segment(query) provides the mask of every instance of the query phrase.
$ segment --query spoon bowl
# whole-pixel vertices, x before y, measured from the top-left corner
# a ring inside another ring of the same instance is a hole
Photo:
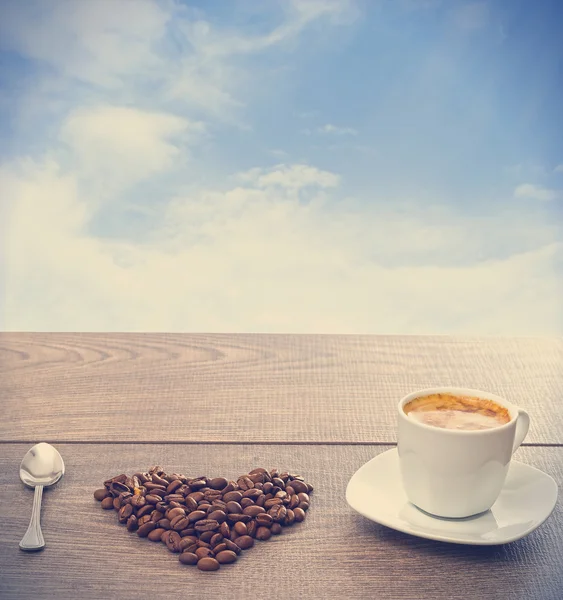
[[[64,462],[58,451],[48,443],[38,443],[27,452],[20,465],[20,478],[26,486],[35,488],[34,500],[31,519],[28,529],[20,543],[20,549],[27,551],[41,550],[45,545],[40,525],[40,513],[43,488],[53,485],[59,481],[64,474],[65,470]]]

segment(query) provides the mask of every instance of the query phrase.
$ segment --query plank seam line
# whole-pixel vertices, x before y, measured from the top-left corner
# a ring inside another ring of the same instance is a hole
[[[0,444],[34,444],[40,441],[52,444],[81,445],[249,445],[276,446],[280,445],[301,446],[396,446],[397,442],[371,441],[357,441],[353,442],[345,441],[262,441],[258,440],[248,441],[203,440],[175,441],[145,440],[86,440],[82,441],[76,440],[38,439],[32,440],[0,440]],[[520,447],[563,447],[563,443],[524,443]]]

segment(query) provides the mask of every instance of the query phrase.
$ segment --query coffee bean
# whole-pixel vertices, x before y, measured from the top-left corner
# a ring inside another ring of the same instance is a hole
[[[196,550],[195,554],[201,559],[207,557],[212,557],[214,556],[214,552],[208,548],[204,547],[200,547]]]
[[[120,523],[125,524],[133,512],[133,507],[129,504],[125,504],[120,510],[118,514],[118,519]]]
[[[150,515],[149,515],[146,514],[141,517],[138,518],[138,523],[139,527],[144,524],[151,521]]]
[[[237,490],[237,486],[236,482],[230,481],[228,484],[222,491],[224,495],[230,492]]]
[[[226,504],[224,501],[218,500],[214,500],[212,503],[212,509],[215,510],[220,510],[225,513],[227,512],[226,508]]]
[[[214,558],[209,557],[205,557],[200,559],[197,563],[197,568],[203,571],[217,571],[220,567],[220,563]]]
[[[133,515],[129,517],[129,518],[126,525],[127,529],[129,532],[133,532],[137,530],[138,526],[137,517]]]
[[[179,516],[174,518],[171,522],[171,528],[176,531],[181,531],[189,527],[189,521],[187,517]]]
[[[150,516],[152,521],[157,522],[164,518],[164,514],[161,512],[157,510],[153,510]]]
[[[273,521],[273,519],[271,515],[266,513],[263,513],[256,516],[255,521],[259,526],[266,526],[268,527],[272,525]]]
[[[291,482],[291,486],[295,492],[295,493],[299,494],[300,493],[308,493],[308,489],[307,484],[299,480],[294,480]]]
[[[255,537],[256,531],[258,527],[256,520],[252,520],[246,525],[247,531],[246,530],[247,535],[252,536],[250,537]]]
[[[216,520],[210,519],[205,519],[201,520],[198,520],[195,524],[194,528],[199,532],[214,531],[218,529],[220,525]]]
[[[196,565],[199,559],[197,555],[195,553],[187,552],[186,551],[181,553],[179,557],[179,561],[183,564],[188,565]]]
[[[108,497],[110,494],[108,490],[104,488],[103,488],[96,490],[94,493],[94,498],[99,501],[101,501]]]
[[[166,489],[167,494],[172,494],[176,492],[182,485],[182,484],[181,480],[177,479],[169,483]]]
[[[264,541],[269,539],[271,536],[271,532],[269,528],[265,527],[258,527],[256,531],[256,536],[255,534],[256,539]]]
[[[243,536],[238,537],[236,543],[240,548],[244,550],[250,548],[254,545],[254,539],[251,537],[247,535],[243,535]]]
[[[187,497],[192,499],[199,503],[200,502],[204,499],[204,495],[202,492],[198,491],[197,491],[189,494]]]
[[[264,508],[254,505],[250,506],[249,506],[243,510],[243,514],[250,515],[251,517],[255,517],[260,514],[266,512]]]
[[[110,484],[110,492],[111,492],[115,495],[119,495],[121,492],[130,491],[128,487],[122,482],[118,481],[115,481]],[[126,477],[124,481],[127,479]]]
[[[210,531],[206,531],[199,533],[199,540],[206,543],[210,543],[211,539],[215,534],[216,533],[212,530],[208,530]],[[196,529],[196,534],[198,533]]]
[[[181,539],[180,534],[175,531],[171,530],[163,533],[162,536],[162,540],[165,544],[170,552],[177,553],[181,552],[181,545],[180,547]]]
[[[147,537],[150,541],[159,542],[161,541],[161,537],[162,535],[166,530],[157,527],[157,528],[149,532]]]
[[[213,500],[222,498],[222,493],[220,490],[210,489],[204,489],[203,492],[205,501],[206,501],[211,503]]]
[[[138,508],[139,508],[143,507],[146,503],[145,497],[139,494],[134,494],[131,499],[130,503],[133,507]]]
[[[234,531],[239,535],[246,535],[247,533],[247,525],[241,522],[236,522],[233,527]]]
[[[303,521],[310,506],[310,494],[313,488],[301,476],[273,469],[269,472],[263,468],[257,468],[231,482],[223,477],[209,478],[205,476],[189,478],[176,474],[167,474],[157,465],[145,473],[138,472],[130,477],[123,474],[103,482],[105,487],[95,491],[94,496],[106,510],[116,508],[118,521],[126,525],[129,531],[137,531],[138,537],[146,537],[155,542],[162,540],[169,550],[180,555],[180,561],[185,564],[196,564],[203,570],[216,570],[220,565],[235,561],[238,554],[254,545],[254,539],[265,540],[282,533],[282,526]]]
[[[269,509],[277,505],[282,505],[283,501],[279,498],[274,497],[274,498],[267,499],[264,504],[264,509]]]
[[[107,510],[113,509],[114,507],[113,503],[114,499],[110,496],[108,496],[101,501],[101,505],[102,509]]]
[[[209,487],[215,490],[223,490],[228,484],[228,480],[225,478],[221,477],[217,477],[210,480],[209,485]]]
[[[227,564],[231,563],[236,562],[237,558],[237,554],[235,552],[228,550],[224,550],[216,554],[216,559],[218,563],[223,564]]]
[[[238,555],[242,552],[242,549],[233,541],[229,539],[225,539],[224,542],[225,548],[234,552]],[[219,547],[216,548],[217,552],[219,552]]]
[[[191,512],[187,515],[190,522],[195,522],[199,520],[205,519],[207,515],[205,511],[196,510],[196,511]]]
[[[189,513],[190,512],[194,511],[198,508],[198,503],[195,499],[188,496],[185,500],[186,507]]]
[[[171,521],[176,517],[182,515],[180,516],[185,516],[186,512],[183,508],[179,507],[175,507],[175,508],[170,509],[165,513],[167,518]]]
[[[265,477],[263,473],[256,473],[252,474],[249,474],[248,477],[254,484],[255,485],[258,483],[263,484],[265,480]]]
[[[259,497],[263,495],[263,491],[259,489],[254,488],[250,488],[252,489],[246,490],[243,494],[243,498],[249,498],[253,500],[255,500]]]
[[[137,535],[140,537],[147,537],[149,533],[155,529],[157,524],[151,521],[149,521],[145,523],[141,525],[140,525],[137,531]]]
[[[187,481],[188,484],[192,490],[198,490],[202,488],[207,486],[207,481],[205,477],[201,477],[199,478],[191,479]]]
[[[195,553],[198,548],[200,547],[197,542],[186,546],[184,551],[186,552]]]
[[[254,482],[247,476],[241,476],[237,481],[237,483],[240,489],[244,491],[250,489],[254,487]]]
[[[223,501],[227,503],[233,501],[239,503],[243,496],[241,492],[239,491],[230,491],[232,492],[224,493],[223,497]]]
[[[226,519],[226,513],[220,510],[214,510],[208,514],[208,518],[213,519],[220,523],[223,523]]]
[[[262,467],[259,467],[254,469],[249,472],[249,475],[252,475],[258,473],[268,473],[267,469],[266,469]]]
[[[131,502],[130,501],[132,497],[132,493],[130,492],[122,492],[119,496],[122,506],[127,503],[127,504]]]
[[[276,522],[283,522],[287,514],[287,510],[285,506],[282,505],[272,506],[268,512],[272,518]]]
[[[151,514],[154,508],[153,505],[146,504],[137,510],[137,516],[140,517],[144,516],[149,515]]]
[[[252,518],[252,517],[243,513],[232,513],[227,516],[228,520],[233,523],[238,521],[242,521],[244,523],[248,523]]]
[[[229,501],[226,505],[227,511],[229,513],[242,513],[243,511],[242,506],[237,502],[233,501]]]
[[[243,498],[240,503],[241,507],[244,509],[250,506],[254,506],[255,504],[253,500],[249,498]]]
[[[153,482],[161,485],[165,487],[166,488],[167,487],[169,483],[168,480],[161,477],[155,474],[153,474],[152,479]]]
[[[159,484],[158,484],[151,482],[146,482],[144,485],[145,488],[150,491],[151,490],[158,490],[158,489],[166,491],[166,486]]]
[[[171,503],[173,502],[181,506],[185,503],[185,499],[183,495],[181,494],[171,494],[169,495],[165,495],[164,498],[166,502]]]
[[[183,548],[186,548],[188,545],[193,544],[198,542],[198,538],[194,535],[189,535],[191,536],[183,536],[181,540],[181,544]]]

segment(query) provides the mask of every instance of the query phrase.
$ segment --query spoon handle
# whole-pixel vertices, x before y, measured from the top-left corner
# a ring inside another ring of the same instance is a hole
[[[42,500],[43,486],[38,484],[35,488],[33,505],[30,523],[26,532],[19,545],[22,550],[27,551],[35,551],[41,549],[46,545],[42,534],[40,522],[41,502]]]

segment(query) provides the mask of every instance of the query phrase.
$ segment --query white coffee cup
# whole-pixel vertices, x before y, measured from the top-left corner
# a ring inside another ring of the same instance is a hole
[[[441,517],[461,518],[479,514],[491,508],[503,487],[512,455],[527,435],[530,421],[528,413],[496,395],[479,390],[450,387],[441,387],[422,390],[409,394],[400,401],[398,407],[398,449],[401,473],[405,492],[410,502],[427,513]],[[404,411],[405,405],[416,398],[438,393],[475,397],[493,401],[509,411],[510,421],[497,427],[484,430],[457,430],[441,428],[425,424],[408,416]]]

